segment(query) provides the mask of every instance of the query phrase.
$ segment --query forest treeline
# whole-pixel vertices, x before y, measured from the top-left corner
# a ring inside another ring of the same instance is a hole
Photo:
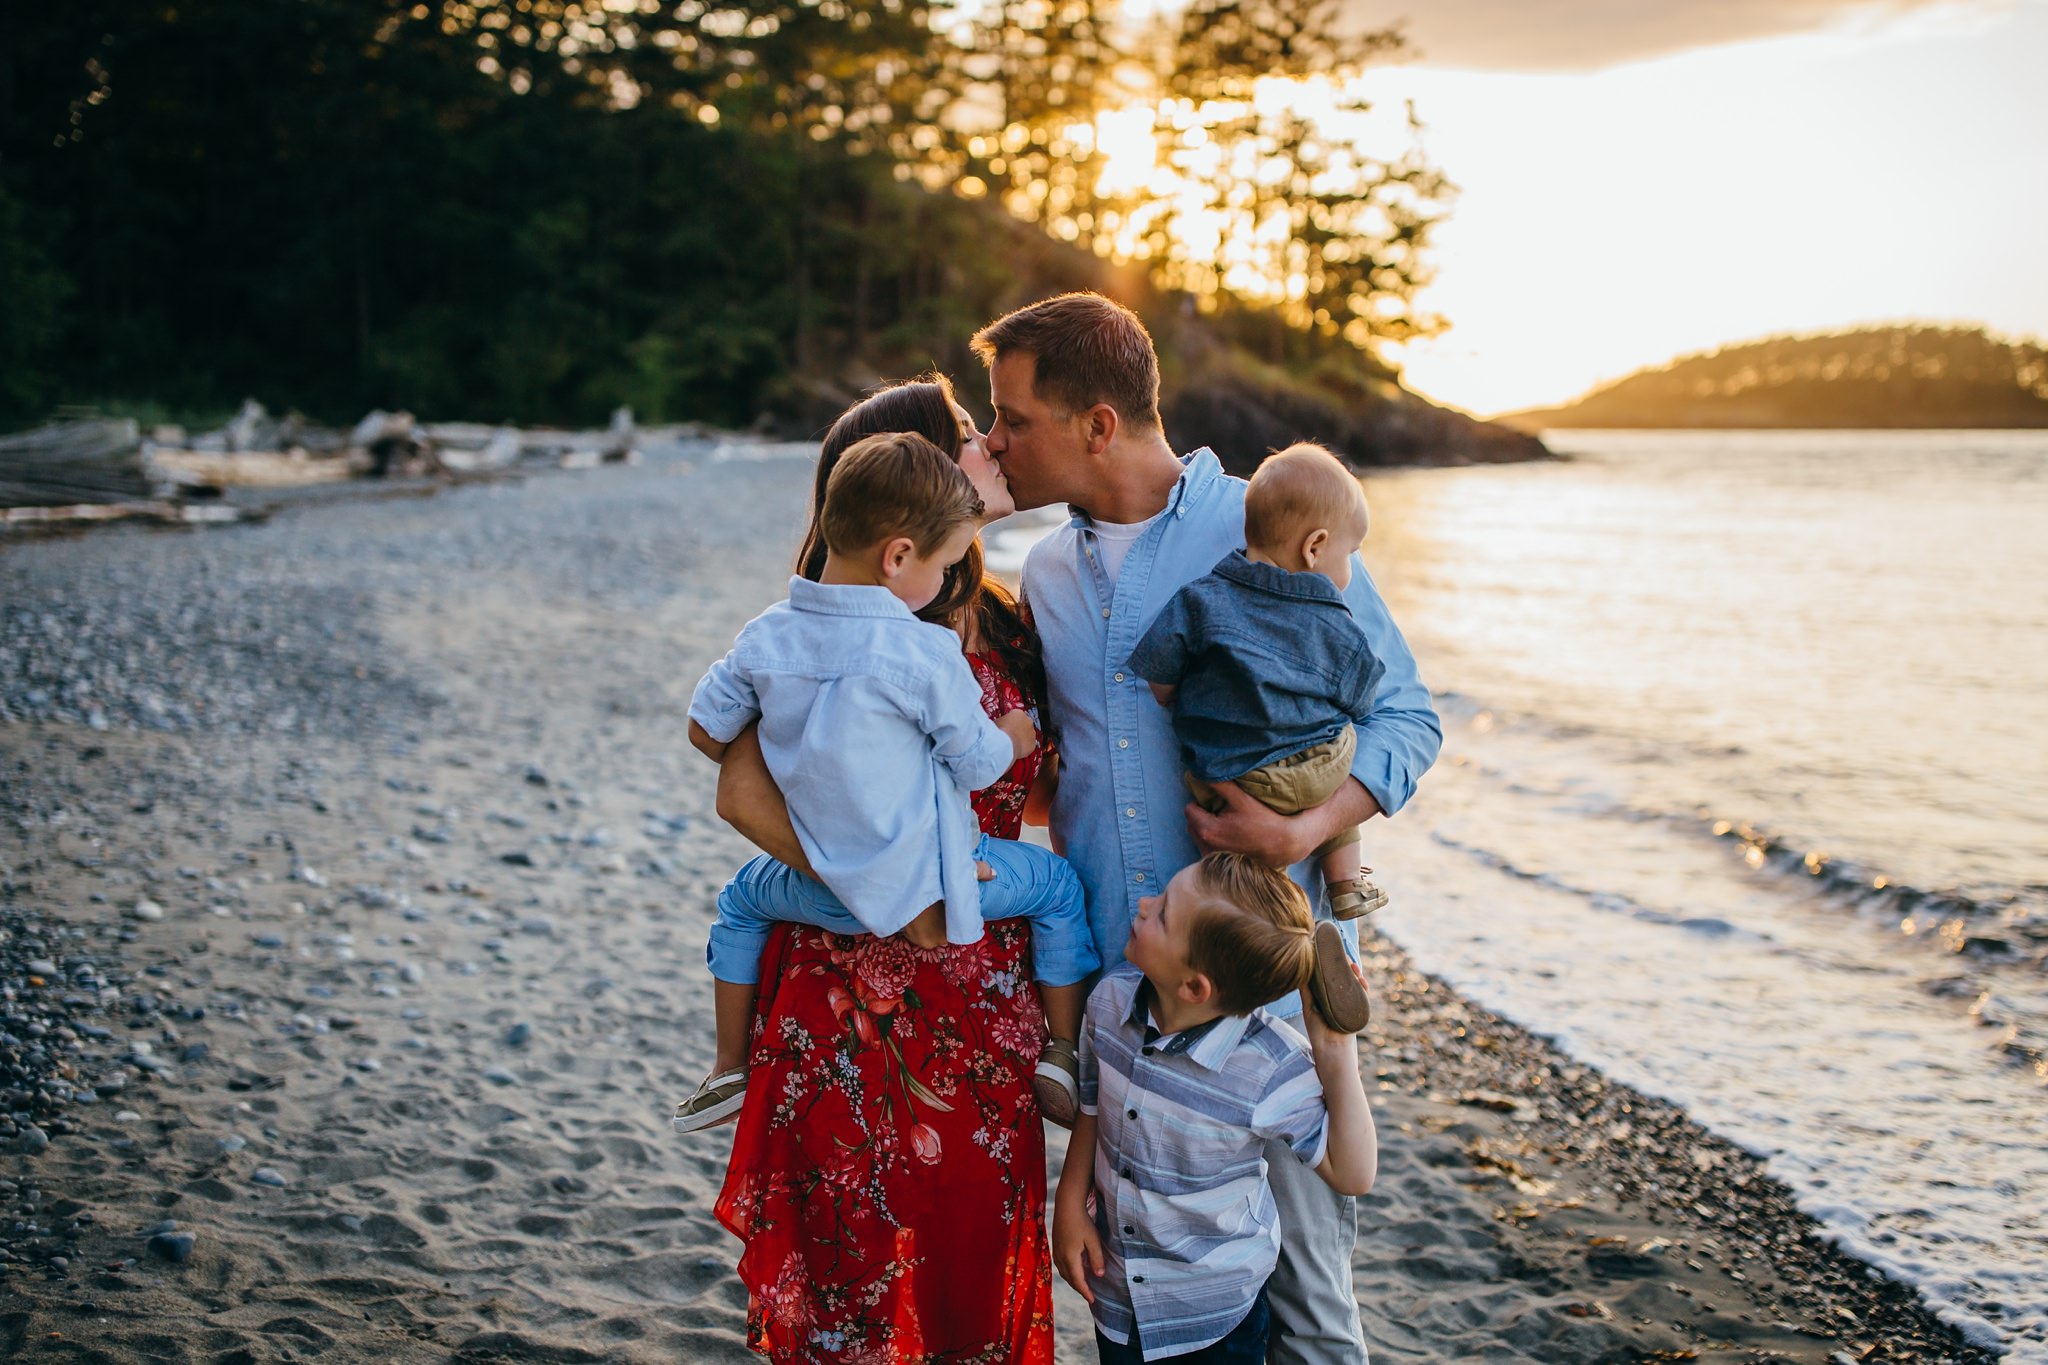
[[[1507,415],[1499,420],[1532,432],[1553,427],[1689,428],[2048,428],[2048,349],[2035,342],[2002,340],[1977,329],[1900,326],[1824,335],[1777,337],[1686,357],[1607,385],[1570,405]]]
[[[1243,440],[1288,436],[1302,414],[1361,459],[1413,457],[1418,439],[1500,443],[1402,392],[1373,349],[1435,325],[1413,309],[1428,233],[1449,188],[1412,149],[1376,158],[1325,132],[1314,114],[1251,98],[1258,78],[1282,70],[1338,88],[1399,43],[1391,32],[1334,37],[1336,0],[1196,0],[1172,19],[1120,26],[1118,0],[995,0],[972,10],[916,0],[78,0],[11,13],[0,47],[0,422],[25,423],[61,404],[140,405],[175,416],[223,412],[250,394],[336,422],[375,406],[515,423],[592,422],[622,403],[650,422],[688,418],[808,429],[866,381],[936,365],[966,375],[970,331],[1004,308],[1060,288],[1101,287],[1138,307],[1159,334],[1171,397],[1246,393]],[[1094,117],[1136,93],[1148,100],[1153,172],[1137,183],[1107,183]]]

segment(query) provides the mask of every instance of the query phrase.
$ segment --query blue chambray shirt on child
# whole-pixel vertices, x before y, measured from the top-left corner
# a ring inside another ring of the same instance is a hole
[[[748,863],[721,892],[706,954],[713,975],[721,981],[755,983],[766,939],[776,922],[802,922],[844,933],[894,934],[932,903],[943,900],[948,941],[968,944],[981,938],[984,919],[1031,918],[1036,978],[1055,987],[1083,980],[1101,964],[1086,923],[1084,895],[1071,867],[1045,849],[980,835],[969,794],[999,779],[1013,761],[1013,744],[986,714],[956,633],[921,620],[884,587],[818,583],[795,576],[787,599],[755,618],[695,688],[688,716],[723,744],[757,720],[763,757],[785,796],[792,825],[817,881],[764,856]],[[976,859],[990,863],[996,880],[977,882]]]
[[[1130,659],[1130,670],[1147,679],[1179,679],[1173,726],[1187,771],[1209,781],[1226,780],[1338,737],[1345,730],[1370,721],[1376,688],[1387,667],[1373,651],[1340,590],[1322,574],[1295,572],[1249,559],[1242,550],[1232,550],[1208,574],[1182,587],[1153,620]]]

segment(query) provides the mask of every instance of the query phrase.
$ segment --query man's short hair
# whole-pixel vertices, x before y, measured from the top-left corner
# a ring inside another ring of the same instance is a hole
[[[837,554],[853,554],[898,536],[910,538],[920,555],[930,555],[959,527],[977,522],[986,509],[967,475],[932,442],[919,434],[898,432],[872,436],[855,443],[841,455],[828,480],[818,525],[826,546]]]
[[[1245,533],[1247,546],[1272,552],[1291,545],[1317,528],[1338,531],[1337,522],[1353,514],[1363,528],[1367,517],[1366,499],[1356,476],[1324,446],[1302,441],[1268,457],[1253,474],[1245,495]],[[1348,554],[1355,546],[1336,547]]]
[[[1211,980],[1217,1005],[1228,1014],[1242,1015],[1306,986],[1314,967],[1313,917],[1305,893],[1283,873],[1238,853],[1211,853],[1196,864],[1195,886],[1198,893],[1188,931],[1188,966]]]
[[[1078,292],[1056,296],[1012,312],[983,327],[970,342],[983,364],[991,366],[1004,354],[1029,353],[1035,358],[1035,393],[1065,418],[1106,402],[1123,422],[1143,431],[1159,427],[1159,364],[1153,341],[1135,313],[1098,293]]]

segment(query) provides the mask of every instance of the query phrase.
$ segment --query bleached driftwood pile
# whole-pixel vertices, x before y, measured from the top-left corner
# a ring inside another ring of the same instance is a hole
[[[575,468],[637,459],[637,433],[630,409],[619,408],[605,431],[526,430],[459,422],[421,424],[410,413],[373,411],[348,432],[316,426],[295,412],[278,419],[250,399],[224,428],[190,437],[181,427],[160,426],[144,437],[133,419],[58,422],[0,439],[0,518],[10,521],[108,520],[107,507],[215,495],[227,488],[287,488],[369,477],[468,475],[541,462]],[[44,509],[36,514],[5,515],[5,509]]]

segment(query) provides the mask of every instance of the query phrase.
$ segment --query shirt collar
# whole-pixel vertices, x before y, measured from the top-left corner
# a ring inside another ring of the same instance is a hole
[[[1176,482],[1162,511],[1171,514],[1177,519],[1185,515],[1192,501],[1219,479],[1225,477],[1220,461],[1211,448],[1204,446],[1180,458],[1184,472]],[[1094,519],[1078,505],[1069,504],[1070,525],[1076,528],[1093,527]]]
[[[789,579],[789,601],[792,608],[812,613],[858,617],[891,617],[915,619],[907,607],[886,588],[876,585],[821,584],[799,576]]]
[[[1218,1070],[1241,1039],[1250,1023],[1250,1016],[1223,1015],[1180,1031],[1168,1037],[1161,1050],[1168,1055],[1184,1055],[1207,1070]],[[1151,1029],[1151,1010],[1152,988],[1148,979],[1141,978],[1125,1021],[1143,1034]]]
[[[1345,605],[1342,595],[1330,579],[1316,572],[1293,572],[1271,565],[1250,560],[1243,550],[1234,550],[1214,566],[1213,573],[1244,586],[1278,596],[1324,602],[1340,606]]]

